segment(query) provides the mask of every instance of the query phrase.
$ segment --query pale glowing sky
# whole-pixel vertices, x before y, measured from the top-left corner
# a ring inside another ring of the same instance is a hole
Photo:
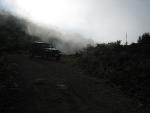
[[[89,38],[91,38],[97,42],[103,42],[120,40],[125,41],[126,31],[128,34],[128,42],[132,42],[137,40],[138,36],[145,32],[150,32],[150,0],[0,0],[0,6],[2,9],[6,9],[16,13],[17,14],[24,17],[29,19],[34,22],[40,24],[47,26],[54,26],[59,28],[60,29],[73,32],[78,32],[84,35]]]

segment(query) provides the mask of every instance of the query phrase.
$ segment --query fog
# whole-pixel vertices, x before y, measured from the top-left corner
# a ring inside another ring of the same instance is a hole
[[[63,31],[57,28],[58,27],[51,26],[47,27],[39,25],[29,22],[27,22],[26,25],[27,27],[26,32],[31,35],[33,36],[37,36],[41,38],[42,41],[52,43],[56,48],[60,50],[64,53],[66,54],[70,54],[74,53],[83,49],[89,45],[94,45],[94,41],[92,39],[88,39],[86,38],[82,35],[80,33]]]
[[[11,19],[11,16],[8,15],[13,15],[16,17],[18,17],[18,20],[15,21],[21,20],[22,22],[26,27],[26,33],[27,33],[32,36],[35,36],[40,38],[40,41],[49,42],[49,43],[53,43],[53,45],[64,53],[67,54],[75,53],[77,51],[81,50],[86,47],[90,44],[90,45],[94,45],[94,41],[91,39],[86,37],[86,36],[79,32],[68,30],[61,29],[61,28],[51,24],[46,24],[41,22],[41,23],[37,21],[33,21],[33,19],[29,18],[25,15],[20,15],[22,14],[17,13],[17,7],[13,7],[16,6],[10,2],[6,0],[4,1],[0,1],[0,14],[2,14],[3,15],[1,19],[1,24],[6,23],[9,18]],[[13,5],[12,6],[12,8],[8,7],[9,5]]]
[[[148,0],[93,0],[37,0],[12,0],[14,1],[8,0],[1,0],[1,7],[6,10],[11,12],[17,15],[25,18],[39,25],[41,25],[49,29],[49,28],[52,29],[56,30],[56,28],[60,30],[61,32],[70,33],[80,34],[88,39],[90,38],[96,42],[109,42],[111,41],[122,40],[122,43],[124,43],[126,38],[126,32],[128,35],[128,41],[129,43],[138,41],[137,40],[138,36],[145,32],[149,32],[150,30],[150,21],[149,23],[150,17],[149,11],[150,1]]]

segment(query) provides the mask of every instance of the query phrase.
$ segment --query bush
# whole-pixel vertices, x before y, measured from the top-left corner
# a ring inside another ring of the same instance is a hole
[[[91,76],[94,76],[100,78],[104,78],[108,79],[117,85],[121,86],[121,90],[122,89],[130,95],[135,97],[140,100],[144,102],[150,97],[150,56],[149,52],[150,50],[150,46],[148,45],[135,44],[127,45],[120,45],[120,43],[116,43],[103,44],[99,44],[95,47],[91,47],[86,49],[85,50],[82,55],[83,56],[78,57],[78,63],[81,68],[87,73]]]
[[[23,106],[21,105],[25,104],[22,102],[25,101],[26,95],[25,96],[26,91],[24,87],[21,82],[23,82],[23,80],[20,80],[18,68],[19,67],[18,64],[13,61],[9,56],[12,52],[14,53],[18,53],[18,51],[26,51],[29,49],[30,45],[34,40],[32,40],[32,37],[28,35],[25,31],[26,27],[25,25],[25,21],[18,18],[12,15],[6,14],[0,14],[0,20],[1,18],[0,25],[0,112],[5,113],[12,113],[12,112],[16,113],[19,112],[17,113],[24,111],[22,110]]]

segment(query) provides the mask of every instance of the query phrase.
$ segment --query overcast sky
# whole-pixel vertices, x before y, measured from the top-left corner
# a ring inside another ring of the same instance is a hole
[[[134,42],[137,40],[138,36],[145,32],[150,32],[150,0],[0,0],[0,9],[5,9],[14,12],[18,15],[23,16],[28,19],[36,23],[41,24],[47,26],[54,26],[62,30],[73,32],[78,32],[84,35],[89,38],[92,38],[94,41],[99,42],[104,42],[120,40],[125,41],[126,33],[127,31],[128,37],[128,41],[130,42]]]

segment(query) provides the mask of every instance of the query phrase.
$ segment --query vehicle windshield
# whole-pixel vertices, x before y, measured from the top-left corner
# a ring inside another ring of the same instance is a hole
[[[52,48],[53,46],[49,44],[45,44],[47,43],[40,45],[44,48]]]
[[[43,48],[55,48],[50,44],[46,43],[42,43],[40,44],[36,44],[38,47]]]

